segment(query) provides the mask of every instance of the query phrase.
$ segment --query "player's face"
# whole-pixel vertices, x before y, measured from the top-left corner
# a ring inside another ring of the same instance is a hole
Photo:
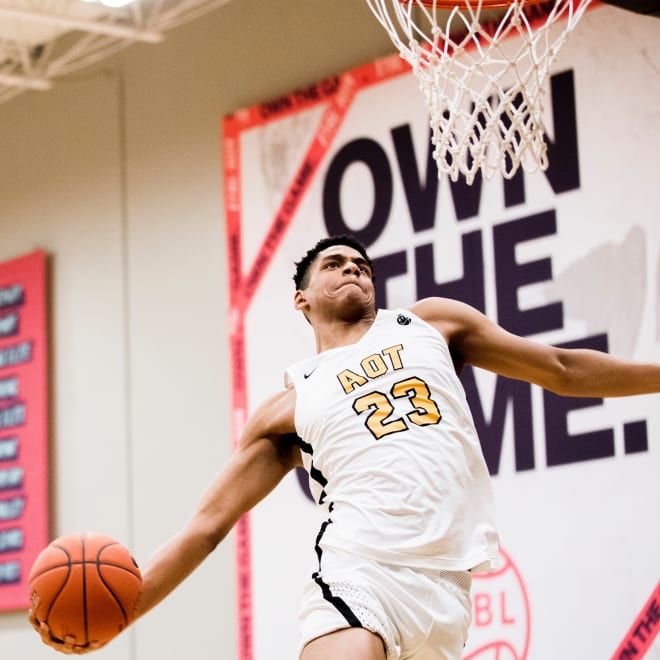
[[[319,253],[310,267],[308,287],[301,294],[306,304],[312,309],[326,308],[340,314],[344,312],[351,313],[374,309],[374,289],[371,270],[367,262],[356,249],[347,246],[337,245],[327,248]],[[304,308],[297,304],[300,309]]]

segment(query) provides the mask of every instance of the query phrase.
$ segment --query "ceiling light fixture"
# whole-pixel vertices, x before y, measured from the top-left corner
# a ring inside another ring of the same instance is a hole
[[[120,8],[137,1],[135,0],[83,0],[84,2],[88,2],[99,3],[112,8]]]

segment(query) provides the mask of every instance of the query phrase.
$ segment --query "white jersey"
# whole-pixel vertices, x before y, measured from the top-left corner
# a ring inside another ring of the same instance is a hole
[[[319,534],[321,543],[385,562],[435,570],[487,570],[497,558],[498,547],[491,482],[462,386],[457,377],[447,343],[433,327],[407,310],[381,310],[365,335],[357,343],[328,350],[289,368],[284,379],[296,389],[295,423],[313,496],[320,505],[328,507],[330,517]]]

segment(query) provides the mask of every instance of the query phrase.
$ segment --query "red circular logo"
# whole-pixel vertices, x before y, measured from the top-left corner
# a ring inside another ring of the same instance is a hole
[[[518,569],[509,556],[501,550],[502,566],[493,572],[474,575],[471,593],[473,619],[463,660],[527,660],[530,636],[530,613],[529,602],[524,582]]]

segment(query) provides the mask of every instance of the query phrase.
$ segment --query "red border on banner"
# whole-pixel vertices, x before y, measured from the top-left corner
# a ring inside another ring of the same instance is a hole
[[[411,68],[397,55],[392,55],[339,76],[223,118],[224,195],[225,199],[229,295],[231,372],[232,386],[232,448],[236,447],[247,417],[247,394],[245,336],[245,315],[264,276],[319,166],[325,157],[357,94],[366,87],[409,72]],[[240,149],[241,134],[247,130],[321,104],[326,106],[312,139],[278,210],[270,225],[253,262],[245,269],[243,264],[241,194],[242,187]],[[253,660],[253,625],[251,547],[249,514],[245,514],[236,527],[236,545],[239,660]]]
[[[653,592],[647,601],[619,647],[613,656],[611,660],[630,660],[643,658],[649,650],[660,630],[660,583],[659,581]]]
[[[47,339],[46,256],[43,251],[38,251],[0,264],[0,611],[20,609],[29,607],[27,580],[30,569],[37,555],[48,542],[49,524],[48,479],[48,424],[47,373],[48,344]]]

